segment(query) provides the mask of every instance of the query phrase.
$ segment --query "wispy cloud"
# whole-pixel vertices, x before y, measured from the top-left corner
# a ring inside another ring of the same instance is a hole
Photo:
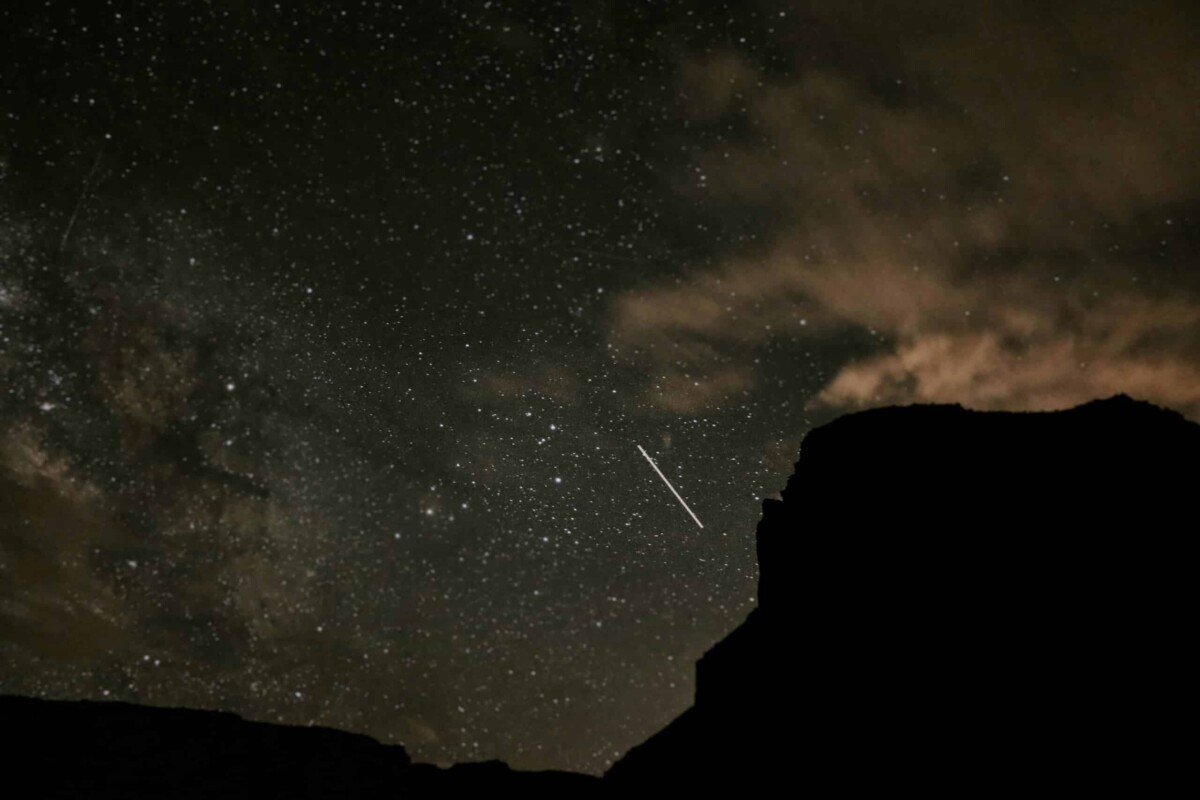
[[[1162,2],[1098,18],[1080,5],[1044,12],[1045,19],[1011,15],[992,3],[927,21],[919,11],[904,42],[889,42],[869,15],[819,6],[796,27],[798,40],[836,30],[835,41],[797,50],[850,53],[854,57],[799,60],[790,80],[776,79],[733,51],[685,61],[680,71],[682,91],[694,119],[708,122],[740,116],[751,132],[739,143],[712,149],[696,158],[706,184],[695,188],[727,203],[769,208],[781,221],[759,253],[615,297],[609,318],[609,341],[648,372],[647,399],[669,410],[693,412],[727,403],[754,389],[760,377],[751,366],[757,348],[777,337],[799,338],[858,328],[878,335],[881,348],[865,357],[851,357],[810,401],[840,407],[919,401],[951,401],[984,408],[1054,408],[1121,391],[1200,414],[1200,298],[1180,273],[1190,266],[1177,215],[1196,200],[1200,166],[1189,145],[1197,137],[1200,77],[1178,6]],[[1155,275],[1172,270],[1171,294],[1156,288]],[[874,64],[874,69],[840,70],[835,64]]]

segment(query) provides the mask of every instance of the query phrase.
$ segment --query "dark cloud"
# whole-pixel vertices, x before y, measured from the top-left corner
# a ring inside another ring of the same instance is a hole
[[[694,164],[706,179],[691,192],[716,194],[722,201],[784,208],[788,212],[759,251],[689,275],[684,281],[638,289],[617,298],[611,313],[611,339],[641,358],[669,386],[692,390],[664,392],[656,379],[645,396],[665,407],[689,412],[733,402],[758,382],[746,364],[763,344],[778,337],[822,336],[830,327],[863,329],[882,338],[879,352],[847,362],[815,399],[836,407],[915,401],[954,401],[987,408],[1056,408],[1121,390],[1200,415],[1200,302],[1192,286],[1156,287],[1153,275],[1191,257],[1179,251],[1179,212],[1195,206],[1200,162],[1192,152],[1200,81],[1192,58],[1195,34],[1180,6],[1160,3],[1101,14],[1075,3],[1040,11],[995,4],[951,11],[936,26],[918,21],[890,40],[879,36],[883,19],[819,4],[795,27],[796,76],[780,79],[731,50],[684,62],[681,75],[688,110],[700,120],[742,116],[753,132],[748,141],[702,152]],[[834,44],[811,41],[834,28],[840,31]]]
[[[0,432],[0,525],[0,641],[9,653],[19,650],[36,657],[63,661],[96,659],[129,645],[127,627],[130,608],[93,568],[97,552],[126,544],[124,536],[100,508],[98,488],[74,474],[69,464],[43,450],[41,432],[29,425],[19,425]]]
[[[311,561],[322,537],[296,521],[290,507],[266,489],[272,474],[265,454],[272,448],[263,419],[269,387],[245,362],[247,337],[227,329],[210,304],[221,292],[216,286],[186,302],[161,287],[172,280],[171,266],[162,252],[136,258],[125,252],[47,253],[31,242],[8,239],[3,248],[5,301],[0,318],[6,344],[5,377],[13,390],[5,396],[0,421],[0,498],[5,509],[0,545],[6,577],[1,619],[14,666],[36,676],[36,658],[91,661],[94,676],[122,670],[134,654],[188,658],[196,671],[212,676],[226,670],[230,640],[263,643],[294,640],[313,629],[312,614],[291,594],[313,578]],[[138,280],[128,281],[121,272],[138,270]],[[55,269],[74,258],[74,272]],[[17,216],[4,204],[9,220]]]
[[[486,373],[476,381],[485,389],[503,397],[519,397],[529,394],[535,394],[554,401],[569,403],[577,399],[580,391],[579,378],[565,366],[559,363],[552,363],[539,366],[530,366],[511,370],[500,373]]]

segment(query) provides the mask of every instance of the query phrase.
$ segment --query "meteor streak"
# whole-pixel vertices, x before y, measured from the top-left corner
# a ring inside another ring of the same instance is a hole
[[[698,518],[671,484],[667,478],[661,471],[645,450],[639,445],[637,445],[638,449],[665,483],[700,528],[704,527]]]

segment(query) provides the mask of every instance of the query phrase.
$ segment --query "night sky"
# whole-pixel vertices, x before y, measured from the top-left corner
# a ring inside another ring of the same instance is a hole
[[[783,488],[805,431],[853,408],[926,400],[1009,410],[1061,408],[1122,391],[1200,417],[1200,18],[1191,3],[501,2],[14,2],[0,4],[0,692],[231,710],[253,719],[334,726],[404,744],[417,761],[506,760],[515,767],[599,771],[691,704],[693,662],[753,609],[757,575],[753,538],[762,500]],[[642,444],[704,523],[698,527],[638,451]]]

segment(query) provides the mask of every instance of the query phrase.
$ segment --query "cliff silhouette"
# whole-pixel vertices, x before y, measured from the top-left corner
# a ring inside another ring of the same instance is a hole
[[[404,794],[444,791],[507,790],[526,796],[593,796],[602,782],[596,777],[565,772],[521,772],[497,761],[462,764],[443,769],[430,764],[413,764],[402,745],[383,745],[370,737],[322,727],[290,726],[248,721],[233,713],[152,707],[118,702],[58,701],[6,696],[0,698],[0,753],[10,784],[34,787],[25,797],[86,798],[320,798],[395,798]]]
[[[902,788],[944,795],[1002,792],[1166,789],[1185,777],[1184,736],[1197,660],[1190,645],[1196,591],[1194,547],[1200,427],[1174,412],[1120,396],[1055,413],[974,412],[953,405],[886,408],[845,416],[808,434],[780,500],[765,499],[756,538],[760,566],[759,605],[741,626],[699,659],[694,706],[613,766],[605,777],[608,784],[711,788],[794,785],[833,795]]]
[[[340,731],[251,723],[231,714],[102,703],[0,697],[0,725],[13,781],[28,776],[46,797],[383,797],[406,791],[484,789],[573,797],[637,790],[804,789],[827,795],[902,788],[943,795],[1025,791],[1162,790],[1185,779],[1185,725],[1191,718],[1190,682],[1197,663],[1190,646],[1195,562],[1192,552],[1200,427],[1176,413],[1119,396],[1061,412],[1011,413],[967,411],[956,405],[888,408],[847,415],[808,433],[780,501],[766,498],[758,527],[759,607],[697,662],[695,705],[615,764],[602,779],[567,773],[523,773],[494,761],[445,769],[412,763],[402,748]]]

